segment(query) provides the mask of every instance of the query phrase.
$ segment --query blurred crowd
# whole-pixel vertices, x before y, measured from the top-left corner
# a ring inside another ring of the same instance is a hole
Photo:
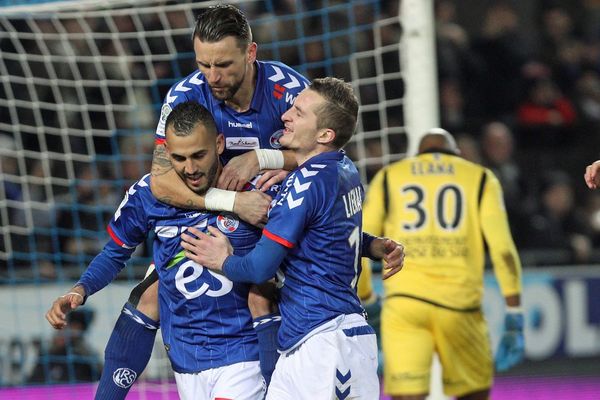
[[[593,251],[600,242],[600,194],[587,190],[582,177],[586,165],[600,156],[600,1],[573,1],[542,0],[527,2],[503,1],[485,1],[468,11],[469,1],[438,0],[435,9],[440,99],[442,126],[455,134],[465,157],[489,167],[496,173],[503,186],[506,205],[516,243],[523,256],[525,265],[586,264],[600,261],[599,254]]]
[[[19,269],[36,278],[65,278],[66,267],[75,266],[72,276],[76,277],[109,238],[103,230],[127,187],[149,170],[155,128],[161,104],[170,86],[196,68],[189,36],[197,8],[175,7],[170,13],[148,12],[135,18],[125,13],[108,17],[38,21],[6,19],[3,26],[17,32],[69,37],[73,40],[23,40],[17,45],[14,37],[0,36],[0,52],[11,82],[0,86],[0,135],[1,175],[0,199],[3,203],[0,248],[0,278],[13,277]],[[464,157],[491,167],[501,181],[514,236],[525,266],[600,263],[600,254],[593,249],[600,243],[600,194],[586,189],[582,177],[586,165],[600,156],[600,1],[596,0],[436,0],[435,10],[441,125],[456,136]],[[374,60],[352,61],[355,54],[373,49],[372,21],[398,16],[398,1],[333,2],[313,1],[300,2],[306,13],[299,17],[297,1],[279,0],[265,3],[251,2],[245,5],[259,49],[259,58],[281,60],[311,78],[332,74],[348,80],[378,75]],[[385,127],[378,112],[362,112],[361,117],[364,132],[403,125],[401,109],[389,107]],[[355,158],[381,156],[383,139],[368,136],[362,154],[351,144],[348,153]],[[397,22],[381,26],[382,45],[397,43],[403,31]],[[406,150],[406,136],[387,131],[387,153],[400,154]],[[373,83],[358,88],[362,105],[379,103],[383,100]],[[398,53],[383,53],[383,72],[399,69]],[[403,92],[400,79],[385,82],[384,95]],[[144,259],[150,256],[146,247],[138,255]],[[319,11],[324,4],[331,6],[326,13]],[[18,54],[28,54],[27,64]],[[18,122],[18,129],[8,129]]]

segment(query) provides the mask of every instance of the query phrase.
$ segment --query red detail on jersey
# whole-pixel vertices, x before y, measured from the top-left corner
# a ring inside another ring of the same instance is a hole
[[[109,225],[108,227],[107,225],[107,232],[108,232],[110,236],[116,244],[122,247],[127,247],[124,242],[123,242],[119,239]]]
[[[166,143],[166,139],[164,138],[156,138],[155,141],[155,145],[161,145]]]
[[[274,87],[273,96],[279,100],[283,95],[284,91],[285,93],[285,88],[282,86],[278,84],[275,84]]]
[[[263,229],[263,235],[272,240],[288,248],[294,248],[295,246],[294,244],[272,233],[265,229]]]
[[[213,400],[232,400],[234,399],[226,398],[218,397]]]

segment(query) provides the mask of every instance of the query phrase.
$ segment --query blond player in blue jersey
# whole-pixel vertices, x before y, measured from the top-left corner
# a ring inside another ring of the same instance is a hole
[[[182,234],[187,257],[207,267],[221,271],[234,282],[260,282],[272,276],[279,269],[282,285],[279,306],[283,317],[278,337],[280,354],[267,395],[268,400],[352,399],[373,400],[379,399],[379,382],[377,374],[377,344],[374,330],[366,322],[361,304],[356,292],[356,283],[360,274],[360,257],[386,258],[388,273],[398,272],[402,267],[402,246],[389,239],[374,238],[362,232],[362,208],[363,190],[357,168],[341,149],[353,135],[357,122],[358,103],[350,85],[334,77],[314,80],[298,97],[293,107],[282,116],[286,128],[280,142],[294,153],[298,166],[286,178],[278,195],[273,202],[262,237],[251,252],[242,257],[233,254],[228,238],[211,228],[212,236],[192,230],[197,239],[187,234]]]
[[[505,331],[496,355],[496,369],[506,370],[522,360],[524,352],[523,318],[520,306],[521,280],[521,265],[509,228],[499,181],[490,170],[461,158],[451,134],[441,129],[433,129],[421,138],[418,155],[392,164],[378,172],[370,184],[364,207],[364,229],[376,235],[384,235],[400,242],[407,248],[403,272],[383,282],[385,295],[381,317],[382,346],[384,357],[384,390],[395,400],[423,400],[429,392],[430,370],[433,354],[437,353],[442,364],[444,393],[459,399],[479,400],[488,398],[494,371],[494,359],[490,345],[487,324],[481,309],[486,244],[506,303]],[[372,291],[370,276],[367,272],[359,285],[360,298],[367,298]]]

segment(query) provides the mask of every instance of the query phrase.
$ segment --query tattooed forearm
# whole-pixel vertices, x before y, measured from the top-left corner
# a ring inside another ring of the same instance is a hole
[[[172,166],[167,153],[166,149],[164,145],[156,145],[153,154],[152,167],[151,172],[152,176],[157,176],[164,175],[172,169]]]
[[[175,206],[174,202],[173,204],[173,199],[169,196],[164,196],[156,198],[161,202],[171,206]]]
[[[186,200],[182,203],[178,202],[177,199],[171,196],[161,196],[156,198],[161,202],[173,206],[180,208],[196,210],[198,209],[202,209],[202,206],[191,198]]]

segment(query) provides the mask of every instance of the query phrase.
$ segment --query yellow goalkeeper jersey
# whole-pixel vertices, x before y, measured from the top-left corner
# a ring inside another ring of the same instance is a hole
[[[466,310],[480,307],[483,290],[483,279],[486,245],[493,263],[495,273],[504,296],[519,294],[521,290],[521,264],[510,232],[503,200],[502,190],[498,180],[490,170],[454,155],[438,152],[431,152],[404,159],[380,170],[370,184],[363,210],[363,230],[372,234],[389,237],[403,244],[405,248],[404,269],[394,276],[384,281],[385,297],[398,295],[412,297],[453,309]],[[364,279],[359,283],[359,295],[364,299],[371,291],[371,283]],[[367,271],[363,278],[371,276]]]

